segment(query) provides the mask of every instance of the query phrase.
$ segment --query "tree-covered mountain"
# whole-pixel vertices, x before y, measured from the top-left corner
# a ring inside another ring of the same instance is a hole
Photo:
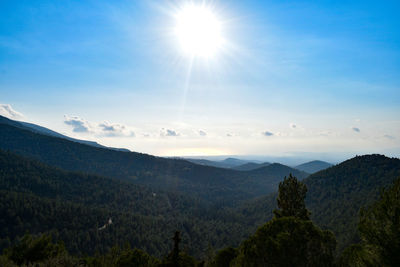
[[[197,165],[184,160],[162,158],[140,153],[115,151],[110,149],[98,148],[59,138],[43,135],[9,125],[0,123],[0,149],[9,150],[22,155],[36,159],[49,165],[55,166],[72,171],[78,171],[110,177],[114,177],[165,190],[188,193],[214,203],[224,202],[222,203],[233,205],[238,201],[249,199],[275,191],[278,182],[290,173],[300,178],[305,178],[308,174],[282,165],[273,165],[247,172]]]
[[[293,168],[312,174],[317,172],[328,168],[334,165],[331,164],[323,161],[316,160],[301,164]]]
[[[369,206],[361,208],[360,219],[358,225],[358,229],[361,239],[361,244],[354,244],[347,248],[342,254],[339,261],[341,266],[400,266],[400,181],[400,177],[395,180],[393,184],[384,190],[381,194],[380,199]]]
[[[221,168],[228,168],[235,169],[240,166],[243,165],[250,163],[258,164],[258,163],[254,161],[250,161],[234,158],[227,158],[223,160],[218,161],[214,160],[201,159],[189,158],[185,158],[185,160],[186,160],[193,163],[201,165],[216,167]]]
[[[274,218],[257,229],[255,233],[246,238],[237,248],[230,246],[220,250],[215,254],[208,248],[206,256],[196,260],[180,246],[182,240],[180,231],[176,231],[173,238],[174,245],[168,254],[161,258],[155,257],[138,248],[132,248],[126,244],[122,247],[116,245],[105,253],[99,251],[93,256],[71,254],[65,249],[61,239],[56,243],[52,242],[51,236],[47,234],[35,236],[25,235],[3,251],[0,257],[0,265],[9,267],[22,266],[51,266],[120,267],[124,266],[173,267],[179,266],[192,267],[207,266],[211,267],[244,266],[269,266],[273,267],[286,266],[314,266],[329,267],[338,266],[342,267],[355,266],[399,266],[400,230],[399,212],[400,204],[400,177],[381,194],[380,200],[361,210],[359,225],[359,231],[363,241],[358,244],[352,244],[342,253],[335,257],[336,238],[331,231],[321,230],[309,219],[309,212],[304,203],[306,188],[305,184],[299,181],[294,177],[290,176],[279,184],[279,193],[277,199],[277,208],[274,212]]]
[[[121,246],[128,241],[132,247],[144,249],[152,255],[165,255],[170,249],[170,236],[177,228],[181,231],[184,238],[183,246],[193,255],[199,256],[204,254],[208,246],[219,248],[228,245],[237,245],[249,232],[244,217],[223,209],[212,209],[200,200],[180,194],[156,190],[129,182],[87,174],[64,171],[14,154],[0,150],[0,249],[9,246],[12,241],[28,232],[34,234],[49,233],[59,240],[63,240],[71,253],[92,253],[97,251],[104,252],[117,244]]]
[[[0,226],[2,230],[0,241],[2,247],[9,245],[10,240],[28,231],[34,233],[49,232],[65,241],[71,251],[86,251],[91,254],[96,250],[104,251],[116,243],[127,241],[153,254],[160,255],[169,249],[167,241],[174,230],[180,229],[193,255],[201,255],[209,243],[216,247],[237,244],[261,225],[272,218],[272,210],[276,207],[275,200],[277,187],[280,181],[291,173],[305,183],[308,189],[306,203],[311,212],[311,219],[322,228],[332,230],[336,235],[339,251],[351,243],[360,241],[356,229],[360,207],[368,205],[378,199],[380,190],[391,184],[394,179],[400,176],[400,160],[379,155],[359,156],[309,176],[305,173],[280,164],[272,164],[249,171],[240,171],[193,164],[185,160],[163,158],[132,152],[123,152],[90,146],[14,126],[0,121],[0,148],[11,152],[0,152],[0,183],[1,211]],[[107,227],[108,218],[112,219],[111,227]],[[113,177],[118,179],[103,178],[99,176]],[[104,231],[98,229],[105,225]]]
[[[400,159],[394,158],[389,158],[382,155],[367,155],[356,157],[345,161],[340,164],[317,173],[310,176],[304,180],[307,186],[309,191],[307,195],[307,205],[310,209],[312,213],[311,218],[320,226],[325,229],[329,229],[333,231],[337,237],[339,245],[338,249],[340,250],[351,243],[359,241],[358,233],[356,228],[359,216],[359,212],[361,207],[369,205],[377,200],[382,189],[392,184],[394,180],[400,176]]]
[[[256,163],[250,162],[245,164],[244,164],[231,168],[233,169],[243,171],[248,171],[253,170],[267,166],[271,164],[272,163],[267,162],[261,163]]]
[[[129,151],[128,149],[107,147],[99,144],[97,142],[72,138],[59,133],[44,127],[34,124],[26,122],[20,121],[11,120],[5,117],[0,115],[0,123],[2,124],[6,124],[19,128],[41,134],[50,136],[64,139],[79,143],[88,145],[101,148],[107,148],[119,151],[123,151],[127,152]]]
[[[286,266],[313,266],[330,267],[334,266],[334,254],[336,246],[336,239],[331,231],[323,231],[316,226],[309,218],[310,213],[305,204],[305,199],[307,191],[306,185],[295,177],[291,175],[279,183],[279,190],[277,200],[277,209],[273,210],[274,218],[259,228],[254,234],[244,241],[236,251],[236,255],[232,255],[224,266],[269,266],[273,267]],[[217,254],[221,255],[221,251]]]
[[[382,189],[392,184],[393,180],[400,176],[400,159],[394,158],[389,158],[382,155],[366,155],[353,158],[327,169],[311,175],[303,180],[308,189],[306,201],[307,206],[311,212],[311,219],[318,225],[324,229],[328,229],[334,232],[338,242],[338,251],[340,251],[348,245],[359,241],[358,233],[356,228],[359,216],[359,211],[361,207],[366,206],[377,200]],[[276,208],[275,200],[276,198],[276,193],[271,193],[273,194],[248,201],[237,208],[237,212],[247,216],[251,222],[251,225],[259,225],[273,217],[272,210]]]

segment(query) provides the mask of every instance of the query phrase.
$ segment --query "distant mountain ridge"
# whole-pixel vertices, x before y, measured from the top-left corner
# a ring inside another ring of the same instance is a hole
[[[0,123],[6,124],[19,128],[26,130],[32,131],[32,132],[46,135],[54,137],[60,138],[79,143],[89,145],[95,147],[111,149],[113,150],[129,152],[130,150],[123,148],[116,148],[108,147],[98,144],[97,142],[72,138],[59,133],[44,127],[34,124],[26,122],[12,120],[0,115]]]
[[[245,160],[234,158],[227,158],[223,160],[218,161],[216,160],[198,159],[188,158],[182,158],[190,162],[201,165],[207,166],[211,166],[220,168],[235,169],[236,167],[250,163],[258,164],[258,161],[252,160]]]
[[[165,190],[182,192],[193,195],[214,203],[221,201],[234,205],[238,201],[266,194],[276,190],[278,182],[290,173],[304,179],[308,174],[282,165],[276,168],[272,167],[256,172],[251,171],[247,172],[197,165],[184,160],[162,158],[134,152],[123,152],[90,146],[67,140],[37,133],[22,128],[0,123],[0,149],[9,150],[19,154],[36,159],[52,166],[56,166],[71,171],[78,171],[110,177],[114,177]]]
[[[268,162],[260,163],[256,163],[250,162],[248,163],[231,168],[236,170],[243,171],[249,171],[253,170],[267,166],[271,165],[272,164]]]
[[[315,173],[333,166],[333,165],[327,162],[322,161],[318,160],[314,160],[306,163],[301,164],[293,168],[312,174]]]

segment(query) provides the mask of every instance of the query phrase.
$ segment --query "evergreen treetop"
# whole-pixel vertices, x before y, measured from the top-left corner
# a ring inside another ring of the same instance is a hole
[[[309,220],[310,212],[306,209],[305,204],[305,199],[307,191],[306,185],[290,174],[289,177],[285,177],[283,181],[279,183],[279,192],[277,200],[278,208],[274,210],[274,214],[276,218],[287,217],[295,217],[304,220]]]

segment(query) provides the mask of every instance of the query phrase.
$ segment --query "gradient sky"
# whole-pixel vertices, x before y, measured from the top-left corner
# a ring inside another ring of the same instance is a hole
[[[105,145],[128,148],[135,151],[165,156],[200,155],[274,155],[325,154],[345,157],[356,154],[380,153],[400,157],[400,3],[396,1],[205,1],[223,25],[222,33],[227,45],[213,57],[192,59],[183,53],[172,33],[175,25],[174,14],[189,1],[45,1],[1,0],[0,6],[0,114],[15,119],[32,122],[76,138],[94,140]]]

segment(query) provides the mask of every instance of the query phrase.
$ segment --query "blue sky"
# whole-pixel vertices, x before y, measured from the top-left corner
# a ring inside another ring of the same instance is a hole
[[[400,22],[398,18],[400,4],[393,1],[208,1],[204,2],[222,22],[222,34],[227,44],[211,58],[191,58],[183,53],[172,33],[175,25],[174,15],[187,1],[4,1],[0,2],[0,112],[9,117],[36,123],[76,138],[95,140],[106,145],[125,147],[137,151],[160,155],[284,155],[304,153],[323,153],[346,156],[367,153],[382,153],[400,157]]]

